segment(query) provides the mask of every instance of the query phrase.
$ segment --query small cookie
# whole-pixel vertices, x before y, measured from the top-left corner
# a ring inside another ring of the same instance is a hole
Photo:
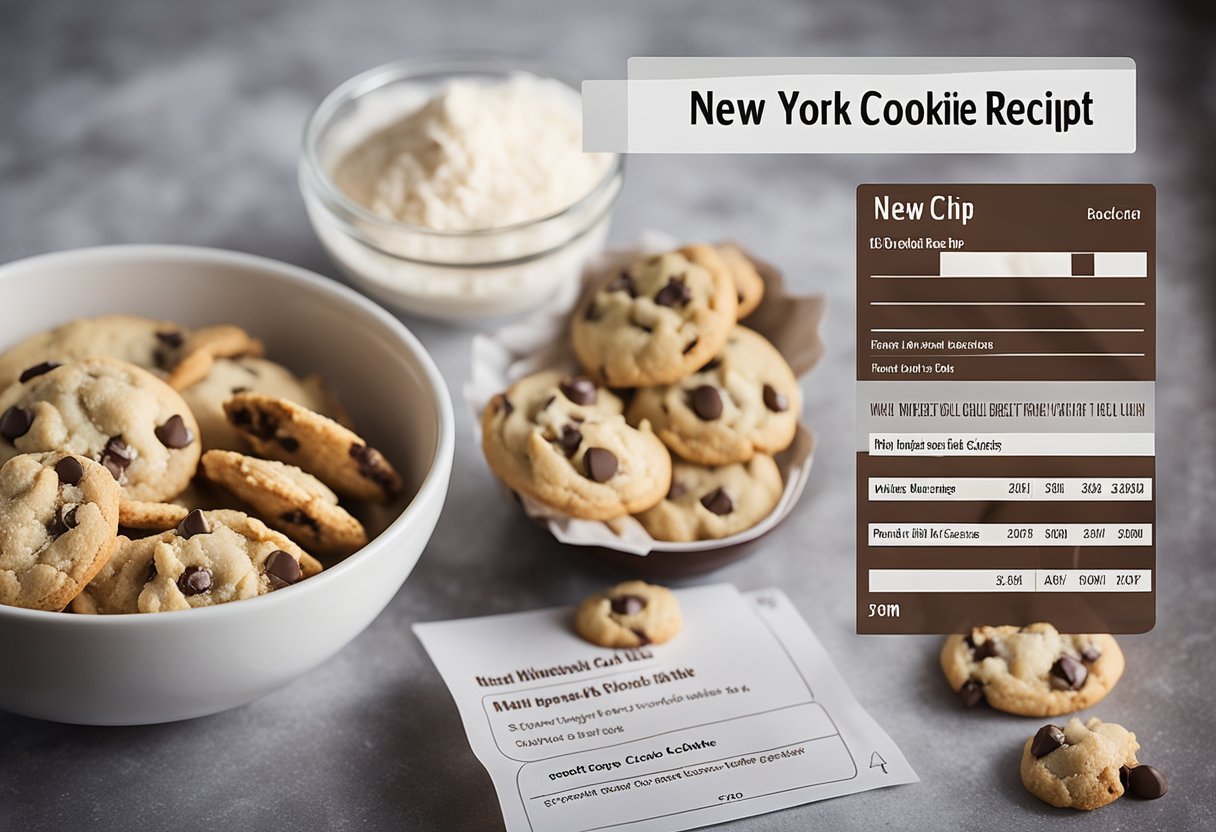
[[[294,402],[344,424],[348,422],[346,415],[315,375],[300,379],[286,368],[269,360],[253,357],[216,359],[206,377],[180,393],[199,423],[203,451],[214,449],[245,451],[249,445],[238,430],[229,423],[223,409],[223,402],[241,392],[257,392]]]
[[[1051,624],[1035,623],[1025,627],[1005,626],[975,628],[969,635],[949,635],[941,648],[940,661],[948,682],[969,707],[984,701],[998,710],[1023,716],[1056,716],[1090,707],[1103,699],[1123,674],[1124,657],[1115,639],[1107,634],[1077,635],[1059,634]]]
[[[200,455],[197,422],[181,397],[164,382],[139,367],[111,358],[94,358],[63,364],[12,386],[0,395],[0,462],[20,453],[59,451],[77,454],[102,463],[122,486],[124,499],[153,502],[169,500],[186,488],[195,471]]]
[[[335,421],[293,402],[257,393],[239,393],[223,404],[229,422],[243,434],[258,455],[289,463],[313,475],[343,496],[374,502],[388,501],[400,493],[403,484],[400,476],[380,452],[372,448],[359,436]]]
[[[621,399],[583,377],[565,377],[558,371],[545,371],[525,378],[491,400],[482,416],[482,445],[489,466],[507,486],[572,517],[595,520],[607,520],[644,510],[660,501],[670,486],[671,460],[668,451],[645,423],[636,429],[625,423]]]
[[[764,296],[765,286],[763,279],[752,262],[739,247],[731,244],[719,244],[716,249],[730,270],[736,290],[738,305],[737,318],[741,320],[748,316],[758,307]]]
[[[226,489],[247,504],[268,524],[320,555],[343,556],[350,554],[366,545],[368,536],[362,524],[339,505],[337,496],[319,480],[296,467],[276,461],[258,459],[230,451],[212,450],[202,456],[201,467],[208,479]]]
[[[682,623],[680,608],[677,599],[668,588],[634,580],[621,583],[604,592],[590,596],[581,603],[575,614],[575,629],[582,638],[596,645],[613,648],[632,648],[650,644],[659,644],[670,640],[678,633]]]
[[[1084,723],[1074,717],[1063,727],[1046,725],[1025,742],[1020,768],[1022,782],[1028,791],[1041,800],[1055,807],[1093,810],[1109,804],[1124,794],[1125,788],[1120,775],[1123,766],[1134,770],[1137,765],[1136,752],[1140,747],[1134,734],[1119,725],[1092,718]]]
[[[776,462],[768,455],[757,455],[747,462],[715,467],[698,465],[677,460],[673,462],[671,486],[665,500],[636,517],[654,539],[669,541],[687,541],[719,539],[747,530],[769,516],[780,500],[783,492],[783,481]]]
[[[263,353],[263,344],[242,329],[233,325],[213,325],[186,332],[184,336],[167,347],[161,360],[169,371],[167,381],[170,386],[179,391],[189,388],[206,378],[217,359],[244,356],[260,357]]]
[[[220,510],[207,512],[193,511],[172,531],[136,540],[120,537],[110,560],[72,604],[72,611],[86,614],[109,614],[159,612],[214,605],[266,594],[321,571],[321,565],[285,536],[274,531],[256,519],[237,511]]]
[[[18,380],[23,374],[36,373],[43,364],[61,364],[93,357],[112,357],[151,371],[166,370],[166,339],[174,341],[185,330],[177,324],[130,315],[109,315],[93,318],[76,320],[29,337],[5,351],[0,357],[0,393]]]
[[[0,467],[0,604],[50,611],[62,610],[107,562],[116,541],[120,488],[106,469],[83,456],[56,454],[14,456]]]
[[[674,383],[710,360],[722,347],[737,318],[736,290],[730,271],[714,247],[691,244],[678,250],[642,260],[619,274],[607,276],[573,314],[572,343],[580,363],[591,377],[609,387],[631,387]]]
[[[720,354],[698,371],[674,384],[637,390],[626,414],[632,425],[647,419],[663,442],[681,458],[706,465],[723,465],[747,461],[758,453],[775,454],[787,448],[795,437],[801,406],[801,393],[792,370],[774,346],[753,330],[740,326],[734,329]]]

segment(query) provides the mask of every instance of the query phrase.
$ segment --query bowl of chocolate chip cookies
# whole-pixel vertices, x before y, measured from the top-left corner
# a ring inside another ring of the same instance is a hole
[[[375,618],[407,578],[434,529],[445,498],[452,464],[454,425],[447,387],[425,349],[397,320],[353,291],[301,269],[245,254],[173,246],[115,246],[34,257],[0,270],[0,396],[0,641],[9,646],[0,670],[0,708],[40,718],[88,724],[152,724],[218,712],[268,694],[334,655]]]
[[[519,499],[529,516],[546,524],[556,538],[639,575],[674,577],[705,573],[744,555],[750,544],[783,520],[799,498],[808,476],[815,439],[804,420],[803,392],[799,380],[822,356],[823,297],[789,295],[777,270],[734,244],[662,242],[608,253],[587,268],[581,300],[571,309],[549,311],[475,342],[473,379],[464,392],[480,418],[482,449],[490,469]]]

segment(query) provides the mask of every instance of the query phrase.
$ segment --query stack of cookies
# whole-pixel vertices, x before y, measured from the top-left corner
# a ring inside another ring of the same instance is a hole
[[[36,609],[99,613],[152,612],[211,605],[265,594],[321,571],[321,560],[348,555],[368,542],[364,527],[339,501],[385,502],[397,495],[403,485],[393,466],[350,429],[348,417],[315,376],[304,379],[262,357],[262,344],[237,326],[192,328],[122,314],[75,321],[23,341],[0,356],[0,603]]]
[[[783,492],[782,476],[773,456],[794,442],[802,404],[796,376],[778,350],[761,335],[738,322],[760,305],[765,285],[754,265],[734,246],[693,245],[636,260],[628,268],[603,276],[573,312],[570,337],[582,375],[549,370],[525,377],[490,401],[482,416],[483,449],[491,469],[511,488],[562,514],[581,519],[610,520],[633,514],[653,538],[670,541],[721,539],[753,527],[773,511]]]

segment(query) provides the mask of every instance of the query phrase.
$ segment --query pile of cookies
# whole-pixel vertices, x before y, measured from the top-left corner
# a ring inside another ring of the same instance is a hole
[[[571,342],[583,376],[548,370],[527,376],[490,400],[482,415],[483,450],[490,467],[509,487],[569,517],[606,521],[633,514],[653,538],[668,541],[720,539],[749,529],[773,512],[783,492],[782,476],[773,457],[794,442],[801,410],[801,393],[793,371],[778,350],[761,335],[739,323],[761,303],[765,284],[753,264],[736,247],[695,244],[637,260],[621,271],[603,276],[578,306],[571,319]]]
[[[193,328],[123,314],[74,321],[21,342],[0,355],[0,603],[43,610],[107,614],[162,611],[211,605],[266,594],[322,571],[321,559],[347,556],[367,543],[366,528],[339,501],[387,502],[399,494],[403,482],[391,464],[351,429],[348,416],[316,376],[303,379],[263,356],[262,344],[239,327],[225,325]]]
[[[1059,716],[1087,708],[1101,701],[1113,688],[1124,672],[1124,656],[1116,640],[1108,634],[1061,634],[1049,623],[1039,622],[1024,626],[983,626],[966,633],[946,637],[939,658],[948,683],[968,708],[983,703],[1010,714],[1042,717]],[[1135,754],[1140,747],[1134,734],[1119,725],[1092,718],[1084,723],[1073,717],[1065,726],[1045,725],[1025,743],[1020,768],[1022,780],[1028,791],[1052,806],[1091,810],[1108,804],[1127,792],[1145,799],[1161,797],[1168,787],[1163,774],[1150,766],[1139,766]]]

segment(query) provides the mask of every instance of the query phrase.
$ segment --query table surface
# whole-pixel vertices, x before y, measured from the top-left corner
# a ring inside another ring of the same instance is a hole
[[[1038,722],[959,708],[940,677],[935,637],[859,637],[853,633],[854,191],[862,181],[1123,181],[1156,183],[1159,198],[1158,625],[1149,635],[1123,637],[1128,674],[1095,713],[1135,729],[1148,759],[1168,772],[1174,789],[1156,804],[1125,801],[1096,814],[1069,817],[1070,829],[1215,829],[1216,739],[1208,693],[1216,683],[1209,553],[1216,534],[1213,357],[1213,203],[1216,91],[1212,20],[1195,3],[1021,2],[980,11],[968,0],[927,5],[871,0],[811,4],[790,0],[739,3],[672,0],[650,7],[548,0],[483,7],[469,0],[326,2],[319,0],[218,0],[192,4],[131,0],[24,3],[0,0],[0,102],[6,115],[0,157],[0,260],[85,245],[125,242],[179,242],[252,251],[334,275],[308,226],[294,182],[300,125],[319,96],[357,70],[401,56],[472,49],[541,56],[581,77],[620,77],[631,54],[841,55],[1131,55],[1139,66],[1139,152],[1129,157],[640,157],[631,160],[612,235],[620,243],[654,227],[688,239],[737,238],[783,268],[796,288],[829,295],[829,355],[806,383],[810,420],[822,438],[812,480],[799,508],[750,558],[703,580],[785,588],[824,643],[859,699],[902,748],[924,782],[815,804],[727,825],[732,829],[984,828],[1055,829],[1061,814],[1030,797],[1018,782],[1018,748]],[[470,416],[457,406],[459,444],[447,509],[415,573],[381,617],[335,659],[268,699],[225,714],[179,724],[134,728],[81,728],[0,715],[0,829],[501,829],[491,782],[469,750],[453,702],[410,629],[410,623],[570,603],[613,577],[572,557],[502,497],[472,442]],[[470,332],[409,319],[457,394],[468,374]]]

